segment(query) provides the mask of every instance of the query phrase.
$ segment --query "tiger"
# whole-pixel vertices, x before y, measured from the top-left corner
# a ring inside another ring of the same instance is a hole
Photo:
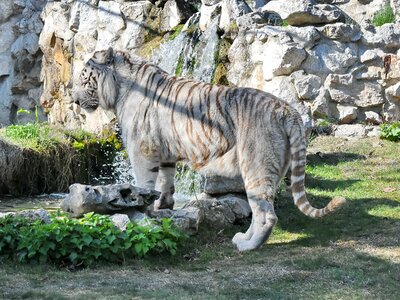
[[[136,185],[143,188],[156,189],[161,193],[159,199],[154,202],[154,210],[163,209],[173,209],[174,179],[177,161],[186,161],[195,170],[204,175],[242,176],[248,201],[252,214],[251,224],[245,233],[239,232],[234,235],[232,241],[239,251],[245,251],[257,249],[265,243],[278,219],[274,210],[274,197],[281,179],[290,168],[291,174],[291,187],[294,203],[302,213],[312,218],[319,218],[336,210],[347,201],[341,197],[335,197],[324,208],[318,209],[309,204],[305,191],[306,145],[305,129],[300,114],[287,103],[268,93],[253,88],[223,86],[172,76],[157,66],[137,56],[110,48],[102,51],[96,51],[86,63],[74,87],[73,98],[84,109],[95,109],[99,106],[115,113],[136,181]]]

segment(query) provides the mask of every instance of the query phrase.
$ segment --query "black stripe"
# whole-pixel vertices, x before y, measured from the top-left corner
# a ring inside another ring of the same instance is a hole
[[[175,168],[175,165],[177,165],[173,162],[161,162],[160,165],[161,168]]]

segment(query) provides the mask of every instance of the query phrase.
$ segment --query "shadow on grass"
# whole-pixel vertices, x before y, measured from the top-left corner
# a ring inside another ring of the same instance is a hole
[[[312,167],[315,166],[323,164],[326,165],[336,165],[340,163],[347,162],[349,162],[359,160],[365,160],[367,157],[364,155],[362,155],[354,153],[343,152],[325,153],[318,152],[316,153],[307,155],[307,164]]]
[[[340,240],[347,240],[358,239],[379,233],[384,233],[390,226],[398,226],[399,220],[383,216],[375,216],[370,213],[371,210],[377,210],[381,207],[391,208],[395,209],[400,207],[399,202],[385,198],[365,198],[355,200],[351,199],[347,199],[347,203],[338,211],[319,219],[313,219],[308,217],[301,213],[291,200],[284,201],[283,205],[276,205],[276,212],[279,220],[277,224],[278,228],[290,232],[304,235],[304,237],[290,242],[292,244],[312,246],[319,245],[323,245]],[[308,192],[308,198],[311,204],[315,207],[324,207],[331,199],[327,197],[315,197]],[[397,246],[395,239],[386,239],[381,246]]]

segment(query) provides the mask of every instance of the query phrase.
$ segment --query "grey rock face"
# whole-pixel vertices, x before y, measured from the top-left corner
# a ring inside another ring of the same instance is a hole
[[[219,176],[206,176],[205,178],[205,182],[203,191],[206,193],[211,194],[216,194],[239,193],[244,193],[245,191],[244,184],[242,178],[239,176],[232,178],[223,177]]]
[[[63,201],[61,205],[62,210],[71,213],[72,216],[78,217],[89,212],[106,213],[110,214],[111,213],[136,210],[137,211],[143,211],[159,197],[160,193],[156,191],[144,189],[127,184],[98,186],[93,186],[78,184],[72,184],[70,188],[68,196]]]

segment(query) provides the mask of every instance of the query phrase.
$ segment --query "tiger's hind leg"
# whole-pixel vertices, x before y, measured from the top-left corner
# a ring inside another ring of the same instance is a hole
[[[252,211],[252,221],[248,230],[244,233],[238,233],[233,237],[232,242],[235,244],[239,251],[244,251],[256,249],[263,245],[270,235],[274,226],[278,219],[275,213],[273,202],[276,189],[280,179],[280,175],[273,172],[277,166],[261,166],[255,167],[256,163],[252,166],[254,167],[246,168],[254,171],[249,171],[242,175],[244,179],[248,201]]]
[[[176,164],[171,162],[161,162],[160,164],[158,176],[157,181],[157,185],[156,189],[161,192],[160,198],[154,202],[154,210],[163,209],[173,209],[174,203],[173,195],[175,191],[174,182],[174,178],[176,169],[175,168]]]

